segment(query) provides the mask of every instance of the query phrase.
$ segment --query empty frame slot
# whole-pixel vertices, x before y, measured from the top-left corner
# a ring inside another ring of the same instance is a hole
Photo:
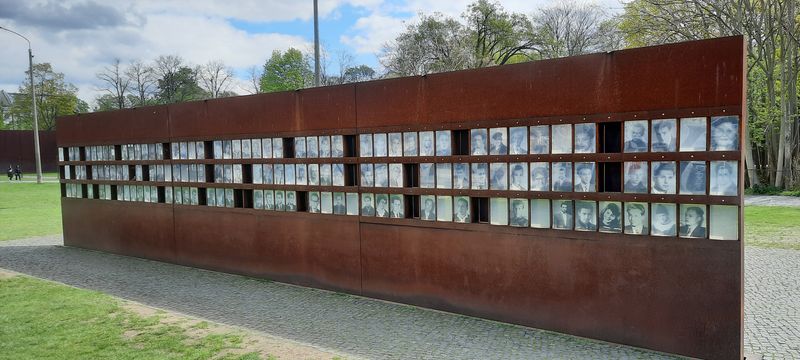
[[[87,184],[81,184],[82,196],[80,197],[87,198],[88,192],[88,188]]]
[[[136,179],[136,166],[134,165],[128,165],[129,170],[128,173],[129,174],[128,179],[130,181],[135,181]]]
[[[242,182],[246,184],[252,184],[253,182],[252,169],[252,164],[243,164],[242,167]]]
[[[91,198],[94,199],[99,199],[100,189],[100,188],[99,184],[91,184],[92,190]]]
[[[622,152],[622,122],[608,122],[606,123],[599,123],[600,143],[600,153],[618,153]]]
[[[234,189],[234,207],[239,208],[245,207],[245,204],[249,204],[252,209],[252,190]]]
[[[198,188],[198,204],[201,205],[207,205],[208,200],[207,202],[208,197],[207,190],[206,188]],[[163,202],[163,187],[159,187],[159,202]]]
[[[296,201],[297,211],[307,212],[308,210],[308,192],[304,191],[300,191],[296,192]]]
[[[65,166],[61,165],[63,166],[59,166],[59,173],[60,179],[66,179],[65,176]]]
[[[67,184],[63,183],[61,183],[60,186],[61,193],[61,197],[67,197],[67,189],[66,191]]]
[[[157,186],[157,202],[160,203],[165,203],[165,189],[163,186],[159,186],[158,188]],[[203,194],[205,194],[204,188],[199,190],[203,190]],[[112,188],[112,194],[114,190]],[[205,205],[205,203],[202,204]]]
[[[417,220],[420,216],[420,197],[417,195],[410,195],[410,201],[406,201],[409,205],[407,207],[411,206],[410,207],[410,209],[406,212],[411,215],[409,216],[412,218],[417,218]]]
[[[79,160],[82,161],[86,161],[86,148],[84,147],[79,147]]]
[[[120,145],[114,145],[114,148],[115,160],[120,161],[122,160],[122,146]]]
[[[343,142],[344,152],[344,156],[347,157],[355,157],[356,155],[356,135],[345,135],[343,136],[344,144]]]
[[[485,223],[489,223],[489,199],[484,197],[472,197],[471,208],[471,217],[473,222]]]
[[[357,186],[358,172],[357,164],[344,164],[345,175],[344,173],[345,186]]]
[[[453,155],[469,155],[469,138],[470,138],[468,130],[452,130],[453,144]]]
[[[606,162],[602,163],[599,163],[599,171],[598,181],[599,179],[598,188],[598,192],[622,192],[622,163],[618,162]]]
[[[294,138],[282,138],[283,148],[283,158],[294,158],[295,156],[294,145]]]
[[[213,158],[214,151],[213,146],[213,141],[204,141],[203,144],[205,156],[203,157],[207,159]]]
[[[419,164],[403,164],[404,170],[405,183],[405,187],[415,188],[419,187]]]
[[[150,178],[150,166],[152,165],[142,165],[142,181],[151,181]]]
[[[205,173],[204,171],[205,177],[205,182],[212,183],[216,182],[215,181],[215,169],[213,164],[206,164],[204,165],[205,169]]]

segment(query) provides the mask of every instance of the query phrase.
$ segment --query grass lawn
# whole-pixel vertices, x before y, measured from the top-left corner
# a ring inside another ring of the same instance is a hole
[[[8,182],[7,178],[0,181],[0,241],[5,240],[62,233],[62,229],[60,201],[60,189],[58,183],[52,182],[39,184],[24,182]],[[35,180],[35,175],[30,178],[30,173],[25,179]]]
[[[754,246],[800,250],[800,208],[793,207],[745,206],[745,244]]]
[[[120,301],[102,293],[74,288],[25,276],[4,277],[0,272],[0,359],[243,359],[260,359],[260,355],[256,352],[242,353],[243,333],[217,332],[202,331],[209,326],[204,322],[192,324],[177,322],[164,322],[160,314],[145,316],[125,308]]]

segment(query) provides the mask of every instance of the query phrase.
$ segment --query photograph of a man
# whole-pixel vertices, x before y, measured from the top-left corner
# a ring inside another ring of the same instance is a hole
[[[364,216],[375,216],[376,209],[375,208],[373,204],[373,195],[364,193],[363,195],[362,193],[362,200],[361,215]]]
[[[575,164],[575,183],[574,192],[596,192],[595,169],[595,163],[582,162]]]
[[[484,190],[488,189],[488,165],[485,163],[472,163],[471,165],[472,169],[471,180],[473,190]]]
[[[403,135],[403,156],[418,156],[417,137],[417,132],[404,132]]]
[[[654,204],[654,206],[651,224],[652,230],[651,234],[657,236],[676,236],[675,205],[676,204]]]
[[[361,157],[373,157],[373,141],[372,134],[360,134],[359,137],[359,152]]]
[[[470,215],[469,197],[465,196],[455,196],[454,222],[467,223],[471,222]]]
[[[287,191],[286,194],[286,203],[285,207],[286,211],[297,211],[296,195],[296,191]]]
[[[704,205],[695,205],[681,204],[680,206],[682,215],[681,217],[680,236],[690,238],[705,238],[706,234],[705,221],[706,221],[705,214]]]
[[[419,197],[422,204],[422,209],[420,213],[420,219],[425,220],[432,221],[436,220],[435,196],[431,195],[424,195]]]
[[[552,191],[567,192],[571,192],[573,188],[572,177],[572,164],[568,162],[557,162],[553,164],[553,176]]]
[[[511,163],[511,175],[509,189],[517,191],[528,191],[528,177],[527,179],[528,172],[527,167],[527,163]]]
[[[470,155],[476,156],[487,155],[487,129],[471,129],[471,150]]]
[[[333,157],[344,157],[343,136],[339,135],[335,136],[332,136],[331,155]]]
[[[334,199],[333,212],[334,214],[345,215],[347,210],[345,205],[344,194],[345,193],[338,192],[333,195]]]
[[[530,154],[548,154],[550,149],[550,142],[549,125],[540,125],[536,126],[530,126]]]
[[[504,155],[508,154],[507,137],[507,128],[491,128],[490,131],[490,144],[489,155]]]
[[[625,162],[625,169],[624,180],[625,178],[624,189],[624,193],[647,193],[647,170],[648,162]]]
[[[596,125],[593,123],[585,123],[581,124],[575,124],[575,153],[596,153],[596,143],[595,139],[596,135]]]
[[[391,218],[404,218],[404,212],[403,199],[402,195],[398,194],[393,194],[389,197],[391,197]]]
[[[647,224],[648,217],[647,216],[646,203],[625,203],[626,220],[624,230],[625,234],[644,235],[650,233]]]
[[[403,156],[402,133],[388,133],[389,143],[389,156],[394,157],[398,157]]]
[[[376,184],[374,183],[373,168],[373,164],[360,164],[361,177],[361,181],[360,185],[363,187],[372,187]]]
[[[387,134],[383,133],[373,134],[373,155],[376,157],[386,157],[388,153],[387,138]]]
[[[675,162],[652,162],[653,167],[652,174],[651,193],[656,194],[676,194],[675,169]]]
[[[317,192],[312,192],[310,193],[309,194],[309,198],[308,211],[311,213],[320,213],[320,202],[319,193]]]
[[[515,155],[528,153],[528,136],[527,127],[523,126],[524,127],[513,127],[509,129],[509,136],[510,140],[509,145],[509,154]]]
[[[490,166],[491,173],[490,184],[490,190],[508,190],[508,184],[507,170],[508,163],[491,163]]]
[[[651,149],[654,152],[671,152],[676,151],[676,119],[661,119],[652,121],[652,127],[653,141]]]
[[[549,163],[543,162],[536,162],[534,163],[530,163],[530,171],[531,183],[530,187],[532,191],[548,191],[550,182],[549,179]]]
[[[452,155],[451,132],[448,130],[441,130],[436,132],[436,156],[448,156]]]
[[[419,153],[420,156],[434,156],[435,152],[434,151],[434,133],[431,131],[424,131],[419,133],[420,150]]]
[[[449,222],[453,221],[453,200],[451,196],[437,196],[437,205],[436,218],[438,221]]]
[[[281,211],[285,211],[286,209],[286,205],[284,197],[284,192],[282,191],[276,191],[275,194],[275,210]]]
[[[572,201],[570,200],[552,200],[553,208],[553,219],[552,223],[554,229],[572,229],[573,227]]]
[[[624,152],[645,152],[648,150],[647,127],[647,120],[642,120],[640,121],[628,121],[624,123]]]
[[[527,199],[512,199],[511,202],[510,225],[518,227],[529,227],[529,218],[528,203]]]
[[[387,194],[376,194],[377,204],[375,214],[377,217],[381,217],[388,218],[389,216],[389,202]]]
[[[596,208],[596,203],[592,201],[576,201],[577,216],[575,224],[575,230],[584,231],[595,231],[597,228],[597,222],[595,214]]]

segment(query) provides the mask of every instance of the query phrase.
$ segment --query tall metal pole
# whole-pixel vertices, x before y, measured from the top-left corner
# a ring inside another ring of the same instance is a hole
[[[313,0],[314,16],[314,29],[315,55],[315,86],[320,86],[320,60],[319,37],[318,12],[318,0]]]
[[[38,112],[36,100],[34,80],[33,77],[33,56],[30,41],[24,36],[12,30],[0,26],[0,29],[14,34],[24,39],[28,43],[29,63],[29,76],[33,109],[34,125],[34,135],[36,175],[37,183],[42,183],[41,162],[40,147],[38,129]]]

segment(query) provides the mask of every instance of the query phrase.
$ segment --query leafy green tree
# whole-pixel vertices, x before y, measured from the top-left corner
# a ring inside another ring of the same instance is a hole
[[[77,97],[77,87],[70,83],[65,82],[63,73],[55,72],[50,63],[37,63],[33,68],[39,125],[39,130],[55,130],[55,121],[58,116],[70,115],[88,111],[88,104]],[[25,81],[19,86],[19,93],[15,97],[14,102],[9,110],[13,119],[9,125],[9,129],[24,130],[33,129],[33,116],[30,83]],[[27,80],[29,71],[25,71]]]
[[[499,3],[493,3],[486,0],[479,0],[469,5],[463,16],[466,23],[466,35],[473,52],[473,62],[470,67],[482,67],[490,65],[500,65],[512,62],[516,58],[526,58],[525,53],[534,46],[532,22],[523,14],[506,12]]]
[[[420,22],[409,24],[404,32],[399,35],[395,40],[385,45],[379,60],[386,69],[389,76],[401,76],[420,75],[468,68],[471,62],[470,55],[470,48],[466,40],[464,26],[456,20],[437,12],[431,15],[420,14]]]
[[[272,92],[296,90],[304,88],[313,84],[313,71],[310,65],[304,58],[302,52],[293,48],[291,48],[284,52],[275,50],[265,64],[263,73],[260,78],[260,92]]]
[[[185,66],[177,68],[177,71],[167,73],[165,76],[157,80],[158,98],[160,103],[165,104],[183,102],[203,99],[208,97],[208,94],[199,86],[197,73],[192,69]]]
[[[342,75],[343,83],[347,83],[365,81],[371,80],[375,78],[376,74],[375,70],[370,67],[366,65],[358,65],[360,66],[348,67]]]

